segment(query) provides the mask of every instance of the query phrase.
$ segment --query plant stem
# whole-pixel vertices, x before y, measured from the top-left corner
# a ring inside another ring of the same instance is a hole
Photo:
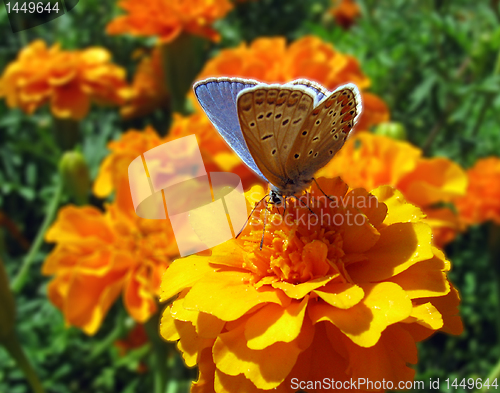
[[[488,376],[487,378],[489,379],[491,386],[492,381],[500,379],[500,359],[494,367],[492,371]],[[490,388],[484,385],[483,386],[481,390],[477,390],[478,393],[481,392],[490,392]]]
[[[498,311],[496,312],[497,326],[497,340],[500,344],[500,226],[492,222],[489,227],[489,241],[490,261],[495,280],[496,287],[497,293],[497,307]]]
[[[12,358],[14,359],[19,367],[23,372],[29,383],[34,393],[44,393],[44,390],[34,370],[26,356],[18,340],[14,331],[13,331],[8,338],[1,342],[7,350]]]
[[[29,268],[43,243],[45,233],[52,222],[56,213],[62,193],[63,186],[62,179],[58,178],[54,195],[47,208],[44,220],[28,253],[25,258],[19,271],[13,280],[11,287],[14,294],[19,293],[24,286],[28,277]]]
[[[147,335],[151,344],[152,351],[151,356],[151,366],[154,377],[154,393],[165,393],[167,379],[169,372],[167,365],[168,351],[167,346],[160,336],[159,331],[159,312],[155,313],[144,325]]]
[[[77,120],[69,119],[65,119],[53,117],[53,125],[54,135],[58,145],[63,150],[69,150],[73,149],[78,142],[80,138],[80,125]]]

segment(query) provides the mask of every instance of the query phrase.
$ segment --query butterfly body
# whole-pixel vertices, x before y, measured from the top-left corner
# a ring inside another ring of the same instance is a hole
[[[271,184],[271,201],[277,202],[300,193],[307,188],[313,179],[314,173],[329,162],[344,143],[361,112],[361,104],[359,92],[354,84],[343,85],[331,93],[317,83],[302,79],[282,85],[274,84],[264,84],[257,81],[233,78],[211,78],[195,84],[194,89],[198,100],[210,119],[224,139],[246,164],[262,178]]]

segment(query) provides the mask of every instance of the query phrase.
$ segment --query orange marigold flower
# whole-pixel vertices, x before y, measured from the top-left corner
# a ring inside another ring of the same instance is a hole
[[[127,119],[146,115],[159,108],[164,108],[168,107],[169,101],[169,95],[165,88],[164,74],[163,72],[160,51],[157,46],[152,52],[150,56],[144,56],[137,67],[132,84],[129,89],[123,90],[122,95],[126,101],[121,110],[121,115]]]
[[[447,207],[437,208],[433,206],[438,203],[450,202],[456,197],[464,194],[467,186],[467,180],[465,172],[456,163],[444,158],[423,158],[421,150],[404,141],[398,141],[384,136],[362,133],[350,138],[329,164],[320,171],[318,175],[329,176],[339,176],[352,187],[362,187],[368,189],[372,189],[382,185],[390,185],[400,190],[408,201],[421,208],[427,215],[426,221],[433,229],[435,245],[441,246],[454,239],[456,233],[462,228],[453,212]]]
[[[479,224],[490,220],[500,225],[500,184],[498,180],[500,177],[500,158],[496,157],[490,157],[478,160],[474,166],[467,171],[469,183],[466,195],[455,200],[455,203],[459,212],[460,220],[468,225]]]
[[[126,85],[124,69],[111,63],[111,54],[103,48],[94,47],[78,51],[62,51],[57,43],[49,49],[43,40],[35,40],[20,52],[18,58],[7,66],[0,80],[0,97],[4,96],[9,107],[19,107],[26,113],[30,114],[43,105],[49,103],[54,116],[61,118],[81,119],[88,113],[91,101],[100,104],[123,104],[120,92]]]
[[[207,172],[215,172],[219,171],[226,172],[231,172],[237,174],[242,180],[244,187],[252,185],[261,180],[248,168],[220,136],[204,113],[199,112],[189,116],[182,116],[178,114],[174,114],[173,123],[169,133],[169,139],[176,139],[192,134],[196,134],[202,156]]]
[[[360,9],[357,3],[353,0],[332,0],[333,6],[329,11],[331,15],[335,18],[336,23],[346,29],[350,28],[355,22],[355,19],[360,16]]]
[[[354,57],[336,51],[333,46],[314,36],[306,36],[294,42],[287,46],[285,38],[258,38],[249,45],[243,44],[236,48],[223,50],[215,57],[208,61],[198,78],[200,80],[208,77],[223,76],[248,78],[270,83],[285,83],[300,78],[306,78],[317,82],[331,90],[343,84],[350,82],[354,83],[360,88],[363,105],[363,111],[356,129],[365,130],[371,126],[389,119],[389,112],[385,103],[378,97],[365,91],[370,85],[370,80],[362,71],[358,61]]]
[[[229,241],[212,249],[210,256],[192,256],[174,261],[163,277],[161,299],[165,301],[180,292],[178,297],[163,313],[160,332],[167,340],[177,340],[187,366],[199,365],[200,374],[192,392],[257,392],[276,388],[281,392],[293,392],[299,389],[293,382],[332,379],[343,382],[361,377],[376,381],[389,380],[397,390],[398,382],[412,380],[415,371],[407,366],[417,362],[416,342],[439,330],[459,335],[463,328],[457,312],[458,294],[445,275],[451,267],[442,252],[431,245],[431,228],[422,222],[423,214],[417,207],[407,203],[397,190],[384,185],[370,193],[362,189],[349,190],[341,180],[320,178],[319,183],[330,199],[313,187],[307,201],[314,214],[301,204],[290,200],[284,218],[275,208],[270,212],[258,207],[239,239]],[[247,193],[247,199],[252,203],[264,196],[263,188],[257,185]],[[266,221],[263,248],[259,250],[263,226]]]
[[[158,36],[161,42],[171,42],[183,31],[208,38],[214,41],[219,40],[219,35],[211,26],[213,22],[225,16],[232,8],[232,4],[227,0],[150,0],[138,2],[133,0],[120,0],[119,5],[127,14],[116,18],[107,25],[107,34],[122,34],[127,33],[138,36]]]
[[[116,190],[116,198],[122,200],[122,203],[128,203],[128,206],[132,208],[132,203],[128,178],[128,167],[133,160],[138,156],[155,147],[165,142],[164,138],[160,137],[152,127],[148,126],[142,131],[132,129],[121,135],[120,139],[109,143],[108,148],[111,152],[104,160],[100,166],[98,174],[93,186],[93,191],[95,195],[102,198],[106,197]]]
[[[132,318],[140,323],[144,323],[157,309],[155,300],[158,294],[161,277],[170,261],[170,256],[179,255],[172,232],[166,220],[147,220],[137,217],[134,211],[117,203],[107,206],[105,214],[92,206],[78,207],[70,205],[61,209],[55,222],[46,233],[46,241],[58,243],[45,260],[42,270],[43,274],[55,276],[48,286],[48,297],[63,313],[67,324],[79,327],[88,334],[94,334],[99,328],[109,308],[121,293],[125,307]]]

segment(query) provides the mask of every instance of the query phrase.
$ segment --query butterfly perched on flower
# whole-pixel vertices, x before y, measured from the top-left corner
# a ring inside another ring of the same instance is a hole
[[[284,84],[267,84],[252,80],[222,77],[205,79],[194,84],[195,95],[209,118],[223,138],[236,153],[254,172],[271,185],[271,201],[277,203],[306,189],[312,181],[314,173],[327,164],[344,144],[350,132],[359,118],[362,108],[359,91],[355,84],[346,84],[331,92],[315,82],[303,79]]]

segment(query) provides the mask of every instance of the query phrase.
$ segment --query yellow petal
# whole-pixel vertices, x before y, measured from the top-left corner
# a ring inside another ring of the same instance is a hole
[[[411,301],[401,287],[393,283],[383,282],[385,283],[363,285],[362,287],[366,295],[362,302],[346,310],[339,309],[323,303],[310,306],[310,317],[314,323],[325,320],[331,322],[336,326],[356,344],[362,347],[370,347],[376,344],[385,328],[390,325],[403,320],[409,316],[412,310],[412,305]]]
[[[416,263],[433,257],[431,241],[431,230],[428,225],[421,223],[396,223],[380,230],[381,235],[380,239],[374,247],[364,254],[367,260],[351,264],[347,267],[350,277],[356,282],[373,282],[385,280],[400,273]]]
[[[201,313],[197,311],[187,310],[184,306],[184,299],[178,299],[172,303],[171,314],[176,320],[191,322],[195,328],[198,335],[203,338],[216,338],[224,326],[225,322],[209,314]]]
[[[402,287],[411,299],[427,297],[436,297],[446,295],[451,289],[446,277],[447,264],[441,259],[435,257],[429,260],[417,263],[406,270],[388,280],[397,284]]]
[[[354,284],[346,283],[330,283],[325,286],[323,290],[314,290],[313,292],[319,295],[324,301],[333,306],[342,309],[348,309],[359,303],[364,298],[364,292],[362,288]]]
[[[180,339],[179,333],[175,325],[176,321],[171,314],[171,305],[165,308],[162,314],[160,325],[160,333],[162,337],[166,340],[171,341],[176,341]]]
[[[339,276],[338,274],[331,275],[310,280],[304,283],[298,284],[292,284],[284,281],[272,283],[273,288],[280,289],[289,297],[295,299],[302,299],[306,295],[315,289],[322,287],[329,282]]]
[[[231,271],[227,272],[220,272],[213,274],[206,274],[204,278],[195,284],[186,296],[183,306],[187,309],[195,310],[207,313],[225,321],[232,321],[239,318],[255,307],[263,306],[267,302],[274,303],[286,306],[290,303],[290,299],[283,294],[280,290],[269,288],[261,288],[258,290],[252,285],[247,283],[251,280],[251,274]]]
[[[411,316],[416,319],[418,323],[430,329],[435,330],[440,329],[443,325],[443,320],[440,312],[429,302],[421,305],[414,306],[412,311]]]
[[[250,379],[258,388],[267,390],[275,388],[282,383],[294,365],[299,354],[302,350],[298,339],[290,343],[278,342],[262,350],[253,350],[248,348],[246,341],[241,337],[244,337],[244,323],[241,326],[219,336],[214,345],[213,350],[213,357],[218,369],[224,373],[230,375],[235,376],[243,372],[246,378]],[[312,342],[313,333],[310,329],[305,329],[305,334]]]
[[[385,203],[387,205],[388,211],[387,215],[384,221],[384,224],[389,225],[399,222],[417,222],[426,216],[418,207],[406,202],[405,198],[401,192],[394,188],[389,186],[381,186],[370,192],[378,198],[379,202]]]
[[[173,262],[167,269],[162,279],[160,301],[165,301],[176,295],[184,289],[189,288],[208,273],[216,271],[216,269],[207,263],[207,258],[194,255],[186,258],[180,258]]]
[[[307,296],[300,302],[294,301],[285,308],[275,304],[270,304],[260,309],[248,319],[245,328],[245,337],[248,342],[248,348],[257,350],[263,349],[277,342],[285,342],[289,343],[297,338],[301,330],[307,304],[309,297]]]

